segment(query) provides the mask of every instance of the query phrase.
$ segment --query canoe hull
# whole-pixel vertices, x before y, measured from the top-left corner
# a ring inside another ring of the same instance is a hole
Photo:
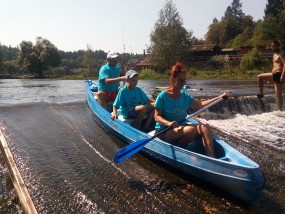
[[[220,188],[238,198],[245,201],[251,201],[257,198],[259,191],[264,187],[264,177],[259,165],[254,162],[227,144],[216,136],[214,138],[215,146],[219,151],[219,156],[217,159],[211,158],[203,154],[201,154],[178,147],[156,138],[148,143],[141,151],[178,169],[190,175],[192,175],[208,182]],[[151,137],[148,134],[136,129],[128,124],[116,119],[114,120],[111,119],[111,114],[102,107],[95,99],[90,87],[97,83],[86,79],[86,98],[89,106],[96,120],[106,129],[126,143],[128,144]],[[197,121],[190,119],[190,123],[197,123]],[[190,144],[195,145],[195,141]]]

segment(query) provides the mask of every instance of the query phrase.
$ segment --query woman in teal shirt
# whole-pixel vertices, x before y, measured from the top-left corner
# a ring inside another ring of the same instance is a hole
[[[187,147],[189,143],[195,138],[196,134],[201,135],[204,148],[205,148],[207,155],[211,157],[215,157],[214,151],[213,138],[211,130],[209,125],[205,124],[192,125],[178,124],[178,122],[184,119],[187,115],[187,111],[189,107],[196,109],[200,109],[217,100],[222,97],[228,96],[228,94],[226,93],[212,99],[201,102],[199,100],[195,99],[189,94],[182,90],[187,80],[187,76],[186,67],[181,63],[176,63],[172,68],[171,72],[170,81],[171,81],[170,85],[166,90],[161,92],[158,96],[154,105],[155,109],[154,117],[156,122],[155,130],[159,131],[169,126],[173,127],[162,136],[163,140],[178,146],[183,147]]]

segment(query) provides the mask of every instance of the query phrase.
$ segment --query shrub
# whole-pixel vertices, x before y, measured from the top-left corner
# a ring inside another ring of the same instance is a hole
[[[168,75],[167,75],[160,73],[157,72],[151,69],[143,69],[141,70],[139,75],[140,79],[149,79],[156,80],[167,79],[169,78]]]
[[[221,55],[218,55],[211,57],[211,59],[207,61],[206,62],[205,70],[214,71],[219,70],[223,70],[228,69],[228,65],[229,63],[227,59],[226,60],[225,56]]]
[[[262,65],[263,67],[264,61],[262,57],[262,54],[256,49],[258,48],[253,48],[253,50],[245,55],[244,56],[241,61],[240,64],[240,69],[243,71],[248,70],[261,69]]]

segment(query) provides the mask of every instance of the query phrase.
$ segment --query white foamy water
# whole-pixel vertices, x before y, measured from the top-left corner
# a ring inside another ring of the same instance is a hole
[[[274,111],[274,112],[258,114],[249,116],[237,114],[234,118],[222,120],[210,120],[206,122],[228,132],[236,134],[249,141],[258,141],[261,143],[266,144],[281,150],[285,150],[285,111]]]

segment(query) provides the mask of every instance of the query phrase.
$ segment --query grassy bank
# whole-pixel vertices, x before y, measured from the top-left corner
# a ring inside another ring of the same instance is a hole
[[[188,70],[187,75],[188,79],[199,80],[220,79],[256,79],[257,75],[264,72],[265,71],[260,71],[256,70],[248,71],[240,72],[242,71],[208,71]],[[144,70],[140,72],[140,79],[145,79],[145,80],[149,79],[154,80],[168,80],[170,72],[160,73],[155,72],[152,70]]]
[[[198,80],[221,79],[256,79],[256,76],[261,73],[264,73],[264,71],[257,70],[245,71],[236,71],[238,70],[224,71],[220,70],[216,71],[205,71],[192,69],[187,72],[187,75],[188,79]],[[155,70],[150,69],[146,69],[141,71],[140,72],[139,78],[145,80],[169,80],[170,72],[171,71],[166,71],[163,73],[153,71]],[[69,80],[73,80],[98,79],[97,75],[88,76],[82,75],[66,75],[62,76],[45,76],[44,79],[48,79]],[[25,75],[26,76],[8,76],[2,77],[0,75],[0,79],[35,79],[35,77],[33,76],[29,76]]]

